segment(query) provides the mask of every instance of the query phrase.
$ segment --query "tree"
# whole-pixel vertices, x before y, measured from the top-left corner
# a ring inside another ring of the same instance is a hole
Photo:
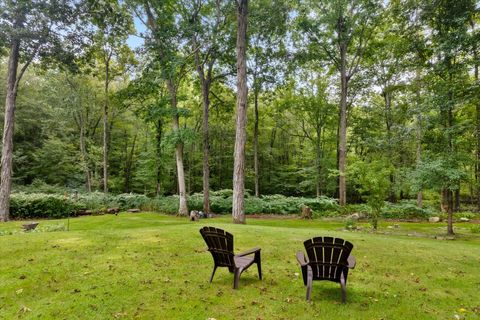
[[[431,106],[437,110],[435,119],[439,126],[438,130],[429,132],[430,138],[437,143],[431,144],[430,155],[432,164],[438,164],[433,168],[440,168],[443,172],[437,175],[444,180],[436,184],[441,186],[442,201],[448,214],[448,224],[447,228],[448,234],[453,234],[454,192],[460,188],[460,181],[463,180],[458,139],[464,129],[457,124],[455,111],[462,107],[466,95],[464,91],[468,79],[465,58],[469,50],[469,41],[468,30],[472,14],[475,10],[475,5],[473,1],[452,2],[448,1],[426,3],[423,18],[431,29],[430,37],[432,53],[430,72],[428,76],[431,95],[430,100]]]
[[[194,2],[190,9],[191,15],[189,19],[191,26],[191,51],[194,57],[195,68],[199,79],[201,90],[203,108],[202,112],[203,160],[202,158],[203,170],[203,210],[206,214],[210,212],[210,204],[209,195],[210,191],[209,144],[209,121],[210,93],[212,82],[218,78],[214,73],[214,67],[223,54],[221,50],[230,51],[221,43],[225,41],[226,27],[228,20],[227,12],[228,6],[229,5],[217,0],[213,1],[205,1],[199,0]]]
[[[179,215],[188,215],[187,198],[185,182],[184,159],[183,151],[184,149],[184,139],[180,125],[180,119],[181,111],[178,107],[178,90],[182,81],[186,75],[188,60],[182,52],[181,44],[184,33],[179,23],[183,22],[177,14],[176,1],[168,2],[170,1],[157,2],[146,0],[141,2],[146,18],[145,24],[149,29],[150,33],[147,45],[159,66],[161,78],[165,81],[169,96],[172,116],[172,125],[175,136],[175,150],[178,182],[179,204]]]
[[[65,64],[71,64],[74,57],[74,51],[81,32],[78,23],[82,16],[83,2],[70,0],[60,2],[30,1],[20,0],[22,1],[1,1],[0,6],[0,11],[3,12],[0,21],[0,41],[1,51],[4,46],[8,46],[9,53],[7,79],[7,90],[5,105],[5,116],[3,136],[3,145],[1,161],[0,208],[0,221],[7,221],[9,217],[10,197],[12,181],[12,170],[13,140],[16,102],[19,86],[25,72],[32,63],[38,60],[47,63],[58,61]],[[18,69],[23,60],[23,65]]]
[[[248,87],[247,86],[247,70],[246,65],[247,59],[246,55],[247,37],[247,28],[248,0],[236,0],[237,10],[237,40],[236,44],[237,60],[237,93],[236,116],[236,132],[235,141],[233,179],[233,192],[232,215],[234,223],[245,223],[244,201],[245,185],[245,155],[246,133],[246,120]]]
[[[259,100],[261,92],[268,87],[273,88],[281,84],[280,79],[285,77],[285,70],[287,65],[285,62],[286,53],[285,44],[286,41],[288,8],[286,3],[282,0],[255,1],[251,9],[249,33],[250,44],[248,49],[249,55],[248,67],[252,76],[252,81],[254,112],[254,128],[253,137],[254,159],[254,174],[255,196],[260,197],[260,184],[259,133]]]
[[[315,52],[320,52],[337,69],[340,80],[340,92],[338,138],[339,203],[342,207],[346,204],[346,167],[347,145],[347,111],[349,92],[349,84],[353,76],[359,71],[359,67],[376,25],[381,8],[378,1],[368,0],[347,1],[341,0],[333,0],[324,2],[306,1],[299,17],[301,30],[307,33],[307,41]]]
[[[133,56],[131,51],[125,42],[129,33],[132,34],[133,24],[129,11],[116,0],[109,0],[107,1],[89,1],[89,12],[94,24],[98,29],[93,38],[93,54],[95,57],[95,62],[99,64],[98,69],[103,69],[102,76],[104,83],[103,125],[103,187],[104,193],[108,193],[108,155],[109,133],[109,105],[110,85],[113,80],[120,75],[124,75],[129,64],[133,64]]]

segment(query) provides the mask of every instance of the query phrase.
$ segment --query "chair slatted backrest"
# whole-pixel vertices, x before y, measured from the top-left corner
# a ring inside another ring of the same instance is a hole
[[[315,237],[304,242],[305,249],[306,249],[309,261],[309,264],[312,268],[314,280],[329,280],[339,282],[340,280],[340,276],[343,270],[348,267],[348,258],[353,247],[353,244],[340,238],[326,237]]]
[[[233,239],[233,235],[221,229],[216,228],[212,227],[203,227],[200,231],[201,234],[208,246],[208,251],[210,251],[217,266],[223,266],[230,267],[234,266]]]

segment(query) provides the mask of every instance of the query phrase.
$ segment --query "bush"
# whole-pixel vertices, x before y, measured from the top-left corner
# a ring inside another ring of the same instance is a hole
[[[477,224],[477,225],[472,226],[470,230],[471,232],[476,234],[479,233],[480,233],[480,225]]]
[[[397,203],[387,203],[383,209],[380,215],[384,218],[397,219],[407,219],[418,218],[425,219],[429,217],[430,215],[434,214],[434,210],[428,207],[421,208],[417,206],[415,201],[409,200],[404,200]]]
[[[11,219],[45,218],[63,218],[72,215],[76,215],[76,207],[73,201],[63,195],[35,193],[36,194],[16,193],[11,195],[10,210]]]

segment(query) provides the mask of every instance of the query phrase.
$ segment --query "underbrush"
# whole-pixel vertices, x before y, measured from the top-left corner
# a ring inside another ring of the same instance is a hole
[[[135,208],[145,211],[150,211],[168,214],[176,214],[178,210],[179,199],[176,195],[151,198],[140,194],[130,194],[106,195],[100,192],[86,193],[34,193],[19,192],[11,194],[11,218],[16,219],[43,218],[62,218],[87,213],[99,214],[104,213],[110,208],[117,208],[122,211]],[[355,213],[368,218],[371,208],[366,204],[350,204],[343,208],[339,206],[336,199],[323,196],[317,198],[297,197],[291,197],[280,195],[266,195],[256,198],[246,193],[245,198],[245,214],[300,214],[302,207],[307,206],[311,208],[315,218],[324,217],[349,216]],[[433,205],[427,204],[422,208],[417,207],[415,200],[403,200],[396,203],[385,202],[380,214],[379,219],[426,219],[433,215],[445,218]],[[228,214],[232,212],[232,190],[227,189],[211,192],[210,197],[210,204],[211,212],[218,214]],[[203,211],[203,194],[195,193],[187,198],[189,210]],[[456,220],[461,218],[478,219],[480,215],[470,212],[460,212],[453,215]]]

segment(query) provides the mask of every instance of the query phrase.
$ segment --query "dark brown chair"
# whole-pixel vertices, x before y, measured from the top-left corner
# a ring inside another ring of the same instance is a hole
[[[224,230],[212,227],[203,227],[200,231],[201,234],[208,246],[208,250],[212,255],[214,262],[214,268],[210,280],[210,284],[212,281],[217,267],[227,267],[231,273],[234,273],[234,283],[233,288],[237,290],[239,280],[241,273],[254,263],[257,264],[259,279],[262,280],[260,248],[254,248],[245,252],[235,255],[233,252],[233,235],[224,231]],[[254,253],[254,257],[250,257],[248,256]]]
[[[356,262],[354,257],[350,255],[353,245],[349,242],[339,238],[327,237],[315,237],[304,242],[308,258],[306,258],[303,252],[298,251],[296,255],[297,259],[300,264],[302,272],[304,285],[307,287],[306,300],[310,301],[311,297],[312,283],[313,280],[326,280],[340,283],[342,294],[342,303],[346,302],[346,284],[349,269],[354,269]]]

